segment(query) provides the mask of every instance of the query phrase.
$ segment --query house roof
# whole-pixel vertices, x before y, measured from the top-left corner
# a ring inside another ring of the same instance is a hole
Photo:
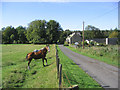
[[[70,38],[76,34],[81,36],[82,35],[78,32],[75,32],[71,34],[66,38]]]

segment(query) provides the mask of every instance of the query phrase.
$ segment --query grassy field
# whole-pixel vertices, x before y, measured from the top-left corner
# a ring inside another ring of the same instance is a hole
[[[91,47],[85,47],[85,48],[84,50],[81,46],[81,48],[77,48],[69,46],[66,46],[66,47],[75,52],[89,57],[102,61],[108,64],[114,65],[114,66],[118,67],[118,45],[109,45],[105,47],[99,47],[95,46]]]
[[[2,45],[2,80],[3,88],[58,88],[58,83],[57,74],[55,58],[55,45],[51,45],[50,48],[51,52],[47,54],[48,64],[48,66],[44,67],[43,67],[41,59],[35,60],[37,61],[33,60],[32,61],[30,65],[30,70],[27,69],[28,61],[25,60],[26,54],[34,50],[35,49],[39,49],[45,47],[45,45],[34,45],[30,44],[14,45],[15,44],[9,45],[10,44],[6,45]]]
[[[62,85],[63,83],[63,87],[70,87],[70,84],[73,85],[78,85],[80,89],[81,88],[98,88],[96,89],[101,88],[100,85],[87,74],[77,65],[69,58],[65,55],[64,54],[60,49],[61,48],[57,47],[58,51],[58,53],[60,60],[61,65],[62,63],[62,68],[63,80]],[[69,83],[65,75],[66,74],[69,79],[70,83],[69,85]]]

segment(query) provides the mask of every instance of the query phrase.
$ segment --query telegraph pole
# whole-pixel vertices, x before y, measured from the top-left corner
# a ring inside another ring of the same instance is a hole
[[[84,20],[83,22],[83,50],[84,48]]]

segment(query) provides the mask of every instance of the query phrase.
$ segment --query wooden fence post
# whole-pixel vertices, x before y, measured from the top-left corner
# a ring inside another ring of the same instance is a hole
[[[57,67],[58,79],[59,77],[59,57],[57,60]]]
[[[59,78],[59,61],[57,49],[56,47],[56,60],[57,72],[57,78]]]
[[[59,67],[59,88],[62,88],[62,64],[60,64]]]

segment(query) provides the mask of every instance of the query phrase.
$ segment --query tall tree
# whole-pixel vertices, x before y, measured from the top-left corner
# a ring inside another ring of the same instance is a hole
[[[26,33],[28,41],[31,43],[46,43],[47,42],[46,37],[46,21],[44,20],[34,20],[36,21],[32,21],[29,25],[27,29],[27,35]]]
[[[103,38],[104,36],[100,30],[100,29],[90,25],[88,25],[85,29],[85,38],[88,39],[99,38]]]
[[[119,31],[116,27],[109,35],[109,38],[118,38],[120,32]]]
[[[46,33],[47,35],[47,39],[49,43],[57,43],[58,39],[59,41],[60,31],[63,31],[59,23],[54,20],[49,20],[51,21],[47,22],[47,33]]]
[[[14,39],[16,42],[18,35],[17,34],[17,30],[15,29],[13,28],[15,27],[9,26],[5,28],[2,32],[2,42],[5,43],[13,43]]]
[[[26,28],[22,26],[18,26],[16,29],[18,33],[18,43],[26,43],[27,40],[26,35]]]

